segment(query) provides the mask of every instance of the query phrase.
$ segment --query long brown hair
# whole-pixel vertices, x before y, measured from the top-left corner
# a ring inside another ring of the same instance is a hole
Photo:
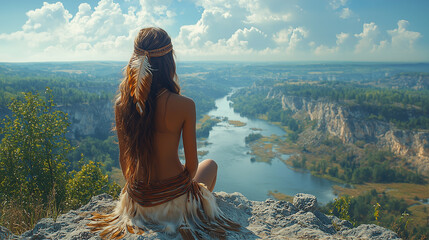
[[[156,95],[163,89],[179,94],[181,89],[177,83],[176,67],[174,59],[173,50],[164,55],[159,57],[149,57],[152,81],[149,89],[144,90],[149,91],[148,96],[144,103],[145,107],[142,113],[139,113],[136,107],[136,102],[131,93],[131,89],[128,83],[131,71],[130,64],[125,68],[124,77],[119,86],[119,93],[116,100],[115,113],[117,121],[116,128],[119,134],[123,134],[124,143],[121,143],[124,147],[120,161],[121,168],[127,182],[136,180],[137,179],[146,183],[150,182],[153,166],[152,151],[153,153],[154,117],[156,104],[157,100]],[[171,43],[171,39],[165,31],[159,28],[143,28],[139,33],[134,42],[135,47],[148,51],[161,48]],[[138,172],[139,176],[135,176]],[[133,58],[136,53],[134,52]]]

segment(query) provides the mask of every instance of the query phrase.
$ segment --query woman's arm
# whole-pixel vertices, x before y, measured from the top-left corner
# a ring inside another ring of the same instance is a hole
[[[192,99],[186,98],[186,102],[184,105],[185,109],[184,113],[185,113],[183,125],[183,131],[182,136],[184,148],[185,158],[186,159],[185,166],[192,178],[195,176],[198,166],[197,146],[196,143],[196,117],[195,104]]]

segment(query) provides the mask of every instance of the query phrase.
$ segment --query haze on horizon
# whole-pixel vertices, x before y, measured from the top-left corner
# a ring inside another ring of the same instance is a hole
[[[179,61],[318,61],[429,62],[429,14],[429,1],[423,0],[406,1],[394,0],[253,0],[138,0],[63,0],[59,1],[23,0],[2,2],[0,12],[0,62],[78,61],[100,60],[105,61],[127,61],[132,51],[133,40],[140,28],[151,26],[163,27],[170,35]]]

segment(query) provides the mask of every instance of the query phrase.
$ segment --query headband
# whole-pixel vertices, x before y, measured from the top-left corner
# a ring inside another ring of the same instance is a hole
[[[138,55],[145,55],[149,57],[159,57],[165,55],[171,51],[172,51],[172,43],[170,43],[165,46],[158,49],[150,50],[144,50],[140,48],[135,44],[134,47],[134,53]]]

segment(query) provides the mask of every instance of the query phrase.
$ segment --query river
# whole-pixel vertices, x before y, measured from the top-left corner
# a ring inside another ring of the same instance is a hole
[[[248,199],[262,201],[268,198],[268,191],[277,191],[292,196],[298,193],[307,193],[315,195],[320,203],[326,203],[335,197],[332,187],[335,183],[331,181],[313,176],[308,172],[296,171],[292,169],[277,158],[273,159],[271,163],[251,161],[252,155],[249,155],[250,147],[246,146],[244,139],[257,128],[262,130],[256,131],[265,136],[270,136],[273,134],[284,137],[287,133],[281,128],[266,121],[258,119],[251,119],[241,116],[233,110],[227,96],[216,100],[216,109],[209,112],[209,116],[222,118],[226,117],[230,120],[237,120],[246,123],[246,125],[239,127],[229,124],[228,121],[221,121],[211,130],[209,136],[206,140],[209,144],[198,149],[204,151],[208,151],[208,154],[200,158],[200,160],[209,158],[214,159],[219,165],[217,181],[214,191],[236,192],[240,192],[248,198]]]

